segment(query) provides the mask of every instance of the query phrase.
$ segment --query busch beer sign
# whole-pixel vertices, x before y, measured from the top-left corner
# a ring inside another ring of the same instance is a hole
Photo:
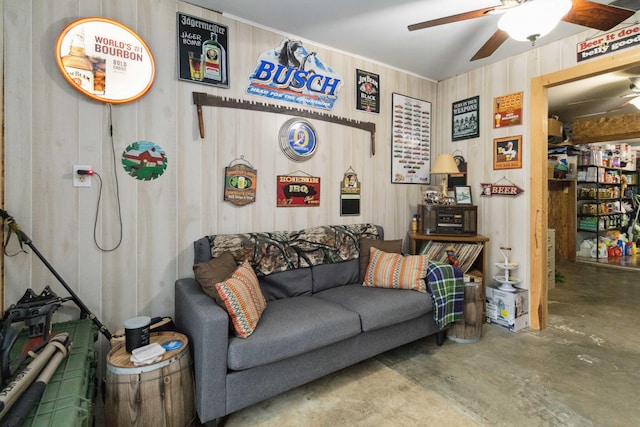
[[[315,52],[309,53],[303,46],[301,41],[285,39],[278,48],[264,52],[260,55],[257,66],[250,78],[250,83],[246,91],[249,94],[322,109],[332,110],[343,82],[340,76],[318,59]]]

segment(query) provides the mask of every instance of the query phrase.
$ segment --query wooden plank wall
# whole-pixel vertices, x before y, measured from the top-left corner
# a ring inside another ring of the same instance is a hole
[[[555,257],[557,261],[575,261],[576,257],[576,232],[577,228],[576,205],[576,185],[575,180],[549,180],[548,185],[548,228],[556,230],[555,249]]]
[[[546,128],[546,116],[530,124],[530,79],[575,65],[575,43],[589,35],[585,33],[562,40],[440,82],[433,82],[390,67],[305,42],[324,61],[341,74],[345,82],[333,114],[376,123],[377,155],[370,157],[368,133],[320,122],[315,123],[320,139],[317,155],[302,164],[289,161],[278,149],[277,132],[288,116],[205,107],[206,139],[199,139],[192,91],[249,99],[244,91],[259,54],[278,45],[285,36],[223,17],[214,12],[171,0],[58,0],[54,2],[3,2],[4,112],[5,206],[62,276],[111,330],[120,327],[125,319],[138,315],[173,315],[174,279],[192,275],[192,241],[206,234],[295,229],[321,224],[371,222],[384,226],[387,239],[403,238],[421,197],[421,186],[390,184],[390,102],[393,91],[432,102],[434,117],[432,154],[460,151],[469,162],[469,182],[479,214],[479,231],[491,239],[487,247],[488,267],[500,260],[499,245],[513,246],[513,260],[521,263],[522,286],[529,287],[532,243],[530,205],[531,188],[540,188],[543,182],[531,182],[532,148],[546,151],[544,139],[530,140],[531,129]],[[110,17],[134,29],[149,44],[157,63],[156,81],[148,94],[134,103],[109,107],[84,97],[69,86],[57,69],[54,59],[54,43],[63,26],[85,15]],[[231,89],[220,89],[176,80],[176,12],[180,11],[229,26]],[[275,208],[275,176],[300,169],[323,179],[321,208]],[[133,180],[119,166],[119,156],[127,145],[140,140],[154,141],[166,151],[170,166],[161,178],[148,182]],[[38,290],[50,283],[61,295],[66,294],[34,255],[21,254],[5,259],[5,300],[15,302],[28,286]],[[257,203],[240,208],[222,201],[223,168],[242,154],[259,170]],[[119,234],[114,173],[118,176],[124,238],[116,251],[98,252],[93,241],[97,186],[80,189],[71,187],[72,164],[89,164],[103,176],[104,192],[96,232],[99,244],[110,248],[117,244]],[[451,103],[480,94],[481,135],[476,139],[451,143]],[[382,110],[378,115],[355,111],[354,70],[358,68],[380,74]],[[492,129],[492,104],[494,97],[524,90],[524,124],[498,130]],[[523,168],[496,172],[492,167],[493,138],[523,134]],[[363,189],[360,217],[340,217],[338,201],[339,183],[349,166],[358,173]],[[511,182],[526,190],[518,197],[479,197],[479,183]],[[113,119],[113,143],[108,134],[110,115]]]
[[[330,114],[376,123],[377,155],[371,157],[369,133],[314,120],[320,143],[314,158],[302,163],[290,162],[279,149],[277,135],[287,115],[204,107],[206,138],[200,140],[192,91],[264,102],[268,100],[244,94],[260,53],[278,46],[285,36],[222,17],[214,12],[171,0],[61,0],[51,2],[4,2],[4,56],[11,65],[5,69],[5,158],[6,163],[5,208],[14,216],[44,255],[79,296],[113,332],[128,318],[139,315],[173,315],[174,280],[192,275],[193,241],[206,234],[297,229],[315,225],[372,222],[384,226],[388,239],[404,238],[422,193],[420,186],[391,184],[390,96],[394,92],[436,103],[436,83],[396,69],[305,42],[305,46],[344,77],[338,103]],[[145,40],[156,58],[157,74],[152,89],[137,102],[110,107],[80,95],[63,79],[54,61],[55,38],[68,22],[87,16],[107,16],[132,28]],[[176,80],[176,15],[178,11],[227,25],[230,33],[230,90]],[[66,292],[33,255],[19,254],[6,260],[5,300],[15,303],[28,286],[39,292],[48,283],[62,296]],[[322,198],[320,208],[276,208],[276,175],[289,173],[300,170],[322,178]],[[125,174],[119,163],[125,146],[140,140],[151,141],[163,147],[169,160],[166,172],[155,181],[138,181]],[[242,155],[258,170],[257,202],[240,208],[222,201],[223,168]],[[123,239],[117,250],[100,252],[93,241],[98,188],[95,178],[92,188],[72,188],[73,164],[88,164],[101,174],[104,184],[96,236],[99,244],[110,249],[118,243],[119,231],[114,174],[114,150],[122,213]],[[380,115],[355,110],[355,68],[380,74],[382,107]],[[339,183],[350,166],[357,172],[362,185],[361,216],[345,217],[339,215]],[[113,121],[113,145],[108,133],[111,114]]]

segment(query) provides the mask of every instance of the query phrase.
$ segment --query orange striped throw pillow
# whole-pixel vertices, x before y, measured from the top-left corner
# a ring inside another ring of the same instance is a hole
[[[366,271],[363,286],[373,287],[415,290],[421,292],[426,292],[426,284],[424,279],[427,275],[428,261],[427,257],[422,255],[408,256],[404,256],[394,253],[388,253],[373,247],[370,250],[370,261]]]
[[[250,264],[246,261],[240,265],[228,279],[215,285],[216,290],[218,294],[224,302],[224,306],[232,321],[233,327],[236,335],[242,338],[246,338],[253,333],[263,312],[266,307],[266,301],[259,286],[258,279]]]

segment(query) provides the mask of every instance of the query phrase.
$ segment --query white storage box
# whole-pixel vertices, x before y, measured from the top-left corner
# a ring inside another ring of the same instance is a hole
[[[508,330],[516,332],[529,326],[529,315],[528,311],[529,307],[528,294],[528,290],[524,289],[518,289],[514,292],[500,290],[497,286],[492,285],[486,287],[486,317],[487,323],[498,325]]]

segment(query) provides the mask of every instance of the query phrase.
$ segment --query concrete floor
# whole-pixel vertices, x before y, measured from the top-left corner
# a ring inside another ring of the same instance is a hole
[[[393,350],[231,415],[222,421],[222,426],[477,426],[640,426],[640,339],[637,308],[640,301],[640,284],[637,271],[619,270],[578,263],[558,263],[557,270],[565,279],[549,292],[549,327],[542,331],[508,332],[494,325],[483,324],[482,339],[476,343],[464,344],[447,340],[442,347],[437,347],[434,338],[427,338]]]

